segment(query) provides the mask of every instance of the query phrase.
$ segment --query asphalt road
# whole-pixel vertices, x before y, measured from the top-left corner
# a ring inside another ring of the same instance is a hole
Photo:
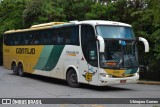
[[[160,98],[160,85],[155,85],[137,84],[119,85],[103,87],[98,87],[86,85],[83,85],[79,88],[73,88],[69,87],[65,81],[41,76],[33,75],[28,75],[24,77],[20,77],[12,74],[12,71],[4,69],[1,65],[0,70],[0,98]],[[128,105],[120,104],[121,105],[111,104],[109,105],[103,104],[58,104],[50,105],[46,104],[47,105],[39,105],[39,107],[111,107],[109,106],[116,107],[144,107],[160,107],[160,105],[152,104],[146,105],[148,104],[126,104]],[[14,106],[15,107],[21,107],[22,105],[0,105],[0,106],[10,107]],[[22,106],[25,107],[36,107],[38,106],[32,105],[24,105]]]

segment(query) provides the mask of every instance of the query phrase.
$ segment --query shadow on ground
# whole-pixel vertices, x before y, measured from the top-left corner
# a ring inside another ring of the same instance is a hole
[[[54,78],[42,76],[33,74],[25,74],[25,77],[22,78],[28,78],[44,82],[54,84],[68,86],[69,87],[66,81],[64,80]],[[132,90],[130,89],[124,88],[116,87],[116,85],[112,86],[96,86],[85,84],[81,84],[79,88],[83,89],[87,89],[97,91],[123,91]],[[13,75],[15,74],[11,74],[9,75]]]

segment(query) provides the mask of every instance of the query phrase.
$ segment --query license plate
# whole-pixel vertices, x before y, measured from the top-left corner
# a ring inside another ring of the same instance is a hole
[[[120,80],[120,83],[126,83],[126,80]]]

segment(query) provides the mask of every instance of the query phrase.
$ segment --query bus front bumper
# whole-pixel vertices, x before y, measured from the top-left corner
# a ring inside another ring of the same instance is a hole
[[[134,76],[130,77],[118,78],[113,78],[108,76],[104,77],[100,76],[100,78],[98,82],[98,86],[106,86],[111,85],[122,84],[126,84],[137,83],[139,79],[139,73],[135,73]]]

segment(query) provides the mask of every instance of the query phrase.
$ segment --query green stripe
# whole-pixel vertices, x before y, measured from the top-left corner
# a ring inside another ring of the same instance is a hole
[[[138,68],[134,68],[136,69],[130,69],[126,70],[125,74],[133,74],[137,72]]]
[[[130,74],[132,71],[132,69],[129,69],[125,71],[125,74]]]
[[[53,48],[48,60],[45,66],[45,71],[50,71],[55,68],[55,67],[57,64],[62,52],[64,48],[64,45],[55,45]]]
[[[133,68],[131,74],[133,74],[137,72],[138,68],[135,68],[134,70]]]
[[[39,59],[38,62],[34,68],[38,70],[49,71],[53,70],[57,64],[62,52],[64,48],[64,45],[57,45],[53,46],[45,46],[44,49],[43,49]]]
[[[38,60],[38,62],[34,68],[34,69],[41,70],[46,69],[44,68],[49,58],[51,52],[53,48],[53,45],[48,45],[50,46],[44,46],[44,47],[40,56]]]

